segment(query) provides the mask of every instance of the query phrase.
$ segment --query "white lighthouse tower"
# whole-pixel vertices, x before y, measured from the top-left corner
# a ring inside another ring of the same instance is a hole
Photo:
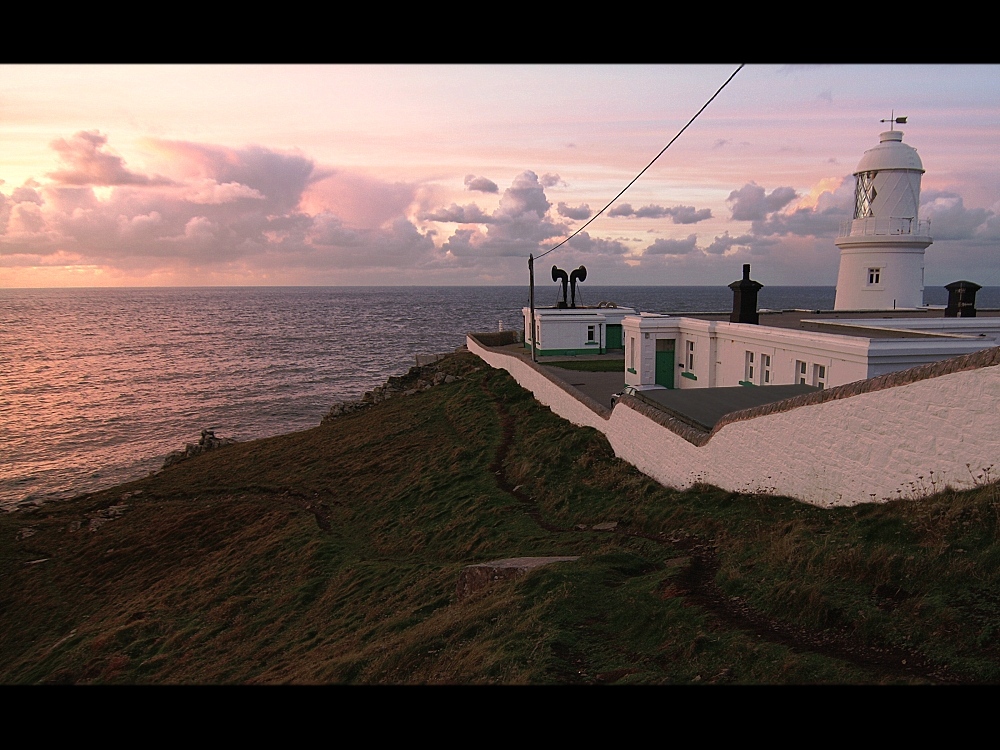
[[[918,215],[921,176],[924,170],[916,149],[902,143],[903,133],[895,129],[895,123],[905,123],[906,117],[889,119],[892,129],[880,134],[880,145],[866,151],[855,172],[856,184],[853,219],[843,223],[836,243],[841,252],[834,310],[854,310],[912,308],[923,306],[925,248],[932,244],[928,222],[920,222]]]

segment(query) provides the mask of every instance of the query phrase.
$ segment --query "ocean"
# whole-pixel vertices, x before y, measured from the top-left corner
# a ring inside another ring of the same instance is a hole
[[[160,468],[166,455],[198,440],[202,429],[214,429],[217,436],[244,441],[315,427],[335,401],[356,399],[391,375],[401,375],[415,363],[415,355],[451,351],[464,344],[466,332],[522,328],[521,308],[528,305],[527,287],[228,287],[222,288],[40,289],[0,289],[0,510],[11,510],[21,504],[63,499],[138,478]],[[648,312],[731,311],[733,294],[725,287],[620,287],[580,285],[577,300],[590,305],[606,300]],[[832,309],[834,287],[764,287],[759,296],[760,308]],[[536,306],[550,306],[558,300],[559,287],[547,284],[536,287]],[[1000,307],[1000,287],[980,290],[979,307]],[[927,304],[946,304],[946,290],[927,287]]]

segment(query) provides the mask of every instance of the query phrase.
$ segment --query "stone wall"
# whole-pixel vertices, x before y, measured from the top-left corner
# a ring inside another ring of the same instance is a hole
[[[1000,475],[1000,347],[845,385],[729,415],[706,434],[630,397],[623,397],[612,412],[595,403],[590,406],[528,360],[481,346],[470,336],[468,348],[492,366],[504,369],[557,414],[576,424],[593,427],[606,435],[616,454],[663,484],[683,488],[702,481],[733,491],[787,495],[820,506],[848,505],[922,496],[949,486],[962,489]]]

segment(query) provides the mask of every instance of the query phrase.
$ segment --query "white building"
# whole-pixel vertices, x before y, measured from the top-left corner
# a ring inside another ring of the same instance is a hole
[[[610,351],[620,351],[623,347],[622,324],[624,317],[637,314],[635,309],[626,307],[608,306],[613,303],[603,303],[596,307],[558,308],[535,308],[534,338],[530,322],[530,308],[523,308],[525,345],[530,348],[534,339],[537,356],[574,356],[594,354],[604,354]]]
[[[534,308],[534,321],[531,307],[522,308],[523,320],[523,341],[526,347],[533,348],[535,356],[574,356],[604,354],[610,351],[619,351],[623,348],[622,323],[623,317],[637,313],[633,308],[618,307],[615,303],[604,301],[593,307],[576,306],[576,284],[587,279],[587,270],[583,265],[569,273],[553,265],[551,271],[552,281],[562,282],[562,300],[552,307]],[[572,294],[571,302],[567,300],[568,291]]]
[[[853,218],[844,223],[836,243],[841,252],[835,306],[835,310],[919,308],[923,306],[925,249],[931,244],[929,222],[918,220],[921,175],[925,172],[916,150],[902,142],[903,133],[894,129],[881,133],[879,145],[865,152],[854,174],[856,181]]]
[[[760,324],[729,322],[722,315],[697,317],[644,314],[624,318],[626,384],[687,388],[804,384],[822,388],[840,385],[1000,345],[1000,317],[943,318],[939,309],[919,317],[859,315],[822,314],[795,312],[760,313]]]

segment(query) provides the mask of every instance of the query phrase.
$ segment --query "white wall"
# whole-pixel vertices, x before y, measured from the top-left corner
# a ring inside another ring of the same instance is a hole
[[[634,310],[627,308],[535,308],[535,318],[538,323],[540,354],[550,351],[572,350],[577,353],[602,353],[607,344],[607,336],[606,329],[608,324],[621,324],[621,320],[627,315],[634,314]],[[522,308],[526,341],[530,343],[531,331],[528,323],[530,316],[530,308]],[[591,343],[588,338],[588,326],[594,326],[594,339]]]
[[[736,387],[746,379],[746,351],[754,352],[754,383],[760,385],[761,354],[771,356],[771,376],[769,384],[797,384],[796,363],[803,360],[807,366],[807,384],[813,384],[814,365],[825,366],[825,388],[867,378],[869,338],[832,334],[819,334],[803,331],[682,317],[635,316],[625,318],[623,329],[626,345],[626,363],[630,362],[628,344],[631,336],[636,339],[641,356],[637,356],[636,374],[626,373],[626,382],[630,384],[650,384],[655,382],[655,338],[673,338],[676,342],[675,388]],[[687,368],[688,342],[694,342],[694,368]],[[684,372],[692,373],[696,379],[685,377]]]
[[[948,484],[957,489],[974,485],[973,475],[989,468],[1000,475],[1000,349],[988,350],[973,356],[993,364],[906,382],[908,373],[895,373],[879,381],[870,381],[797,399],[815,402],[718,426],[704,445],[697,446],[643,413],[644,407],[626,396],[606,419],[518,357],[483,348],[470,338],[468,348],[494,367],[503,368],[557,414],[574,423],[603,431],[617,455],[663,484],[683,488],[703,481],[731,491],[786,495],[820,506],[849,505],[925,495]]]
[[[539,332],[539,354],[554,350],[572,350],[577,351],[592,350],[595,354],[600,352],[605,343],[604,338],[605,318],[603,314],[568,309],[562,310],[536,309],[535,314]],[[588,343],[588,326],[594,326],[594,343]],[[530,316],[530,309],[525,307],[524,312],[526,321]]]
[[[779,385],[798,383],[797,362],[806,363],[807,384],[814,385],[814,372],[817,365],[825,367],[825,388],[856,381],[867,377],[867,352],[870,341],[866,338],[824,334],[818,335],[805,332],[736,324],[723,323],[717,330],[717,386],[737,386],[746,379],[746,351],[754,352],[754,372],[752,382],[762,386],[762,354],[770,356],[770,381],[766,384]]]
[[[930,241],[918,243],[914,246],[891,242],[901,238],[897,237],[883,238],[882,244],[878,244],[873,236],[870,244],[846,244],[853,238],[839,238],[837,243],[841,250],[834,310],[896,309],[921,307],[924,303],[924,248]],[[879,268],[879,283],[869,284],[869,268]]]
[[[575,398],[544,372],[533,366],[531,362],[521,357],[503,354],[481,346],[472,337],[467,337],[467,348],[492,367],[505,370],[521,385],[532,392],[539,402],[549,407],[560,416],[576,425],[592,427],[603,432],[606,419],[579,399]]]
[[[762,355],[770,356],[770,385],[780,385],[798,383],[797,362],[806,363],[806,384],[817,385],[817,366],[824,367],[824,387],[828,388],[977,351],[1000,344],[1000,318],[866,320],[862,319],[816,320],[819,324],[830,323],[838,327],[859,326],[859,332],[866,328],[878,328],[928,332],[940,335],[926,338],[869,338],[863,335],[857,336],[681,317],[643,315],[625,317],[623,328],[626,345],[626,362],[631,361],[628,351],[630,337],[635,338],[638,346],[636,374],[626,373],[626,383],[634,385],[655,383],[655,347],[657,338],[670,338],[676,340],[675,388],[734,387],[747,380],[746,352],[754,352],[754,384],[761,385]],[[695,343],[694,379],[685,377],[689,340]]]

